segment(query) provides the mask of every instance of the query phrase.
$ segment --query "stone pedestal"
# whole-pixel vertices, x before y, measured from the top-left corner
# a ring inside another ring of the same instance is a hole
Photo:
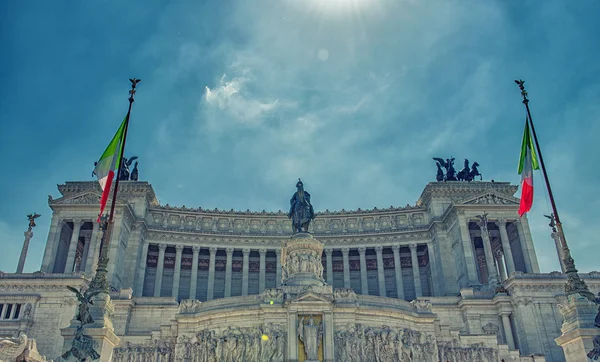
[[[323,278],[323,268],[321,258],[323,248],[323,244],[308,233],[298,233],[293,235],[283,248],[281,253],[282,275],[282,286],[322,286],[326,284]]]
[[[93,298],[94,304],[90,306],[89,310],[94,322],[84,326],[82,334],[93,341],[93,349],[100,354],[100,358],[94,361],[110,362],[112,358],[113,350],[119,343],[120,339],[114,332],[114,328],[111,319],[114,312],[114,307],[108,294],[102,293]],[[61,329],[61,334],[64,338],[63,353],[69,350],[73,347],[73,342],[76,337],[77,329],[81,323],[77,320],[72,320],[69,327]],[[65,361],[76,361],[71,357]]]
[[[564,321],[561,329],[562,335],[555,339],[556,343],[562,347],[567,362],[583,362],[592,361],[586,355],[594,349],[594,341],[596,338],[596,344],[600,343],[600,328],[594,327],[594,319],[598,310],[598,306],[587,299],[578,295],[573,296],[569,296],[565,304],[560,305],[560,310],[564,317]]]
[[[100,358],[92,361],[111,362],[114,348],[119,344],[120,338],[116,336],[113,330],[106,328],[98,328],[90,327],[92,328],[83,327],[83,335],[90,338],[93,342],[93,348],[100,356]],[[73,346],[73,341],[76,336],[77,326],[72,325],[66,328],[61,329],[61,334],[64,339],[63,352],[70,350]],[[62,361],[79,361],[72,356]],[[78,321],[74,321],[73,322],[78,323]]]

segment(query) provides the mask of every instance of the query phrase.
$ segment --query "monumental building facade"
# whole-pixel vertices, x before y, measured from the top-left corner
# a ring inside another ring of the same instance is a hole
[[[115,219],[109,251],[110,315],[114,336],[109,353],[102,347],[102,361],[435,361],[565,361],[563,350],[555,341],[562,333],[565,276],[561,272],[540,273],[527,218],[518,216],[517,186],[502,182],[432,182],[427,185],[414,205],[383,209],[318,212],[310,227],[310,233],[292,234],[292,225],[285,212],[228,211],[160,205],[150,183],[134,181],[120,182]],[[66,286],[86,289],[97,266],[101,234],[96,221],[101,192],[96,182],[68,182],[58,186],[60,198],[49,197],[52,219],[40,271],[22,274],[0,273],[0,338],[23,334],[34,341],[40,354],[56,360],[68,347],[69,328],[74,329],[77,301]],[[600,273],[581,274],[594,294],[600,291]],[[549,236],[547,246],[554,247]]]

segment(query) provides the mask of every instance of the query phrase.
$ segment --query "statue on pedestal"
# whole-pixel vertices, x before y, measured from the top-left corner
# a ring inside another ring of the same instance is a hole
[[[314,321],[312,314],[305,323],[306,317],[304,317],[299,320],[298,331],[298,335],[300,339],[303,343],[306,356],[306,361],[318,361],[318,350],[320,346],[322,339],[322,323],[316,324],[315,325]]]
[[[314,210],[310,202],[310,194],[304,190],[302,181],[299,179],[296,186],[297,190],[292,197],[290,201],[290,209],[288,216],[292,221],[292,225],[294,233],[308,232],[310,221],[315,218]]]
[[[79,302],[77,315],[76,316],[76,320],[80,321],[81,327],[94,322],[89,310],[89,306],[93,304],[92,298],[102,292],[98,291],[90,292],[89,290],[84,293],[70,286],[66,287],[75,294]]]

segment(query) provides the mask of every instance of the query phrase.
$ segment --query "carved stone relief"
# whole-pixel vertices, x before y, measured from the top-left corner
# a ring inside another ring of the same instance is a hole
[[[169,339],[162,339],[160,340],[154,340],[146,344],[142,344],[134,345],[128,342],[124,346],[115,348],[113,352],[112,362],[135,362],[139,361],[160,362],[175,362],[175,342]]]
[[[183,335],[178,338],[176,350],[176,361],[185,361],[214,362],[256,361],[283,362],[286,348],[286,328],[282,325],[262,325],[244,328],[230,327],[219,333],[212,330],[205,330],[193,335]],[[133,362],[133,360],[125,360],[117,360],[117,362]]]

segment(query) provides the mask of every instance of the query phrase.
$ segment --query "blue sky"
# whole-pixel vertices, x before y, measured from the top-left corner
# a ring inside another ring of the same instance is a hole
[[[581,271],[597,270],[600,197],[597,191],[600,75],[600,51],[598,45],[600,3],[591,0],[569,1],[268,0],[79,2],[29,0],[0,2],[0,149],[5,167],[0,182],[0,243],[3,249],[0,270],[14,272],[27,223],[25,215],[34,211],[42,214],[32,242],[25,271],[38,271],[51,217],[46,195],[59,196],[56,185],[67,180],[91,180],[91,169],[127,110],[128,77],[142,78],[133,112],[126,154],[140,156],[140,178],[152,183],[162,204],[241,210],[285,210],[297,178],[301,176],[317,210],[383,207],[414,204],[426,183],[435,179],[435,165],[431,158],[452,156],[480,162],[483,178],[519,183],[516,169],[525,113],[514,79],[525,78],[544,156],[572,252]],[[550,212],[540,174],[535,174],[537,191],[530,221],[542,272],[560,269],[544,215]]]

